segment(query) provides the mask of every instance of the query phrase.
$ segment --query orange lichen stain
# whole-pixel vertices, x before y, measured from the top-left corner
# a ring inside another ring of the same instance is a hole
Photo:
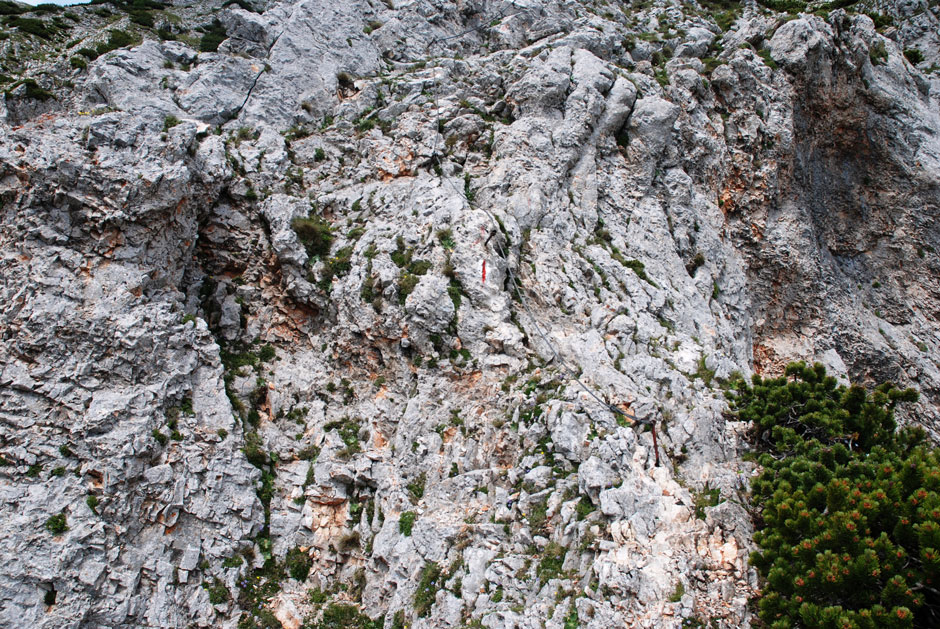
[[[769,373],[781,372],[784,360],[771,348],[756,342],[753,347],[754,365],[754,373],[762,376]]]
[[[451,380],[456,383],[457,391],[468,391],[477,387],[482,378],[482,371],[475,371],[468,374],[462,375],[454,374],[456,375],[451,376]]]
[[[457,428],[452,426],[445,429],[442,433],[442,439],[445,444],[450,442],[456,434]]]
[[[762,232],[760,228],[757,223],[753,222],[749,226],[751,230],[752,237],[756,240],[762,240],[763,236]]]

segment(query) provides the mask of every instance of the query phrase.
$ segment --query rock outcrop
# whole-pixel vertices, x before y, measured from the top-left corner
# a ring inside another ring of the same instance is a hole
[[[858,382],[892,380],[922,391],[916,417],[933,433],[940,427],[938,208],[940,168],[936,6],[889,3],[897,27],[877,29],[871,16],[838,10],[786,18],[752,4],[727,12],[658,0],[635,7],[563,0],[348,2],[284,0],[166,7],[104,17],[101,7],[71,7],[47,40],[19,32],[0,42],[9,51],[39,50],[0,101],[0,559],[0,625],[37,627],[316,626],[326,614],[352,626],[377,619],[381,626],[614,627],[748,626],[758,577],[748,564],[752,530],[746,495],[754,464],[743,459],[748,428],[729,414],[721,385],[736,374],[773,373],[791,359],[815,360]]]

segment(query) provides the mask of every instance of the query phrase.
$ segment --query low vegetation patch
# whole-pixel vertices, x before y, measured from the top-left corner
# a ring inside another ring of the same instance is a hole
[[[324,427],[324,431],[336,430],[339,436],[346,446],[337,453],[340,458],[348,458],[354,454],[361,451],[361,447],[358,435],[360,428],[358,421],[345,417],[343,419],[327,423]]]
[[[421,576],[414,598],[414,608],[416,615],[420,618],[427,616],[435,601],[437,592],[443,587],[445,579],[442,578],[443,572],[440,566],[436,563],[427,563],[423,570]]]
[[[331,228],[328,222],[317,216],[311,216],[307,218],[296,218],[292,220],[291,225],[301,243],[305,248],[309,257],[324,257],[329,254],[333,239]]]
[[[399,530],[402,535],[406,536],[410,536],[412,531],[413,526],[416,519],[416,513],[412,511],[407,511],[400,514],[399,519]]]
[[[216,52],[220,44],[227,38],[227,34],[223,25],[218,20],[214,20],[211,24],[202,27],[198,30],[204,31],[200,41],[199,46],[200,52]]]

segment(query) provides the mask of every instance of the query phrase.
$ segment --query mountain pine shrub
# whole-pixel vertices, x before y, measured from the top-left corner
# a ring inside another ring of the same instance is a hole
[[[762,470],[752,483],[752,498],[757,510],[755,540],[760,549],[750,557],[765,581],[758,606],[760,616],[770,628],[799,627],[813,628],[940,627],[940,457],[920,428],[895,429],[894,410],[898,403],[915,401],[918,393],[883,384],[870,393],[860,386],[839,386],[820,364],[810,367],[800,363],[788,365],[785,377],[766,379],[754,376],[750,385],[740,380],[730,398],[741,419],[753,422]]]

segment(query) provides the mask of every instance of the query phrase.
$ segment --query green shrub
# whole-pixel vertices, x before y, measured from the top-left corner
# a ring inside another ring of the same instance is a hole
[[[245,444],[243,451],[248,461],[257,468],[263,468],[269,462],[269,458],[262,448],[262,442],[260,437],[256,432],[253,431],[245,433]]]
[[[136,24],[149,28],[153,28],[155,24],[154,17],[150,11],[138,9],[131,9],[128,13],[131,21]]]
[[[25,475],[30,478],[37,478],[40,474],[43,468],[42,464],[35,463],[37,464],[30,465]]]
[[[243,556],[236,554],[232,556],[225,559],[222,564],[223,568],[229,568],[241,566],[244,562]]]
[[[406,264],[398,266],[407,266],[398,279],[398,294],[400,304],[404,305],[408,296],[414,289],[419,281],[421,276],[425,275],[431,267],[431,262],[420,260],[412,260],[412,252],[409,250],[404,259]]]
[[[703,354],[698,360],[696,372],[692,373],[691,376],[693,379],[698,378],[703,380],[705,386],[710,386],[715,376],[715,371],[707,367],[706,358]]]
[[[81,56],[74,56],[70,58],[70,67],[81,70],[87,69],[87,61]]]
[[[132,45],[136,43],[136,39],[130,32],[114,29],[109,31],[109,39],[105,42],[99,43],[96,47],[96,51],[98,56],[114,50]]]
[[[876,29],[880,30],[894,24],[894,20],[890,15],[872,12],[865,12],[866,15],[872,19],[875,25]]]
[[[66,513],[59,513],[48,518],[44,525],[47,530],[54,535],[58,535],[68,530]]]
[[[694,276],[696,270],[700,267],[704,265],[706,261],[703,253],[698,252],[688,264],[687,262],[686,269],[690,276]]]
[[[547,532],[548,517],[547,504],[547,498],[540,501],[531,503],[528,508],[528,512],[526,515],[530,529],[533,535],[540,535]]]
[[[88,495],[86,498],[86,504],[91,511],[97,514],[97,507],[99,503],[99,499],[94,495]]]
[[[330,224],[319,216],[312,216],[307,218],[296,218],[292,220],[291,225],[301,243],[305,248],[309,257],[324,257],[328,255],[333,241],[333,237]]]
[[[417,516],[415,512],[411,511],[401,512],[399,519],[399,530],[402,535],[407,536],[411,536],[412,529]]]
[[[32,8],[32,11],[41,14],[57,13],[63,11],[62,7],[52,2],[48,2],[44,3],[40,3],[36,5]]]
[[[39,19],[33,18],[27,18],[16,16],[6,18],[5,22],[8,26],[17,28],[22,32],[47,40],[51,39],[55,33],[55,29]]]
[[[99,55],[97,51],[86,47],[78,49],[77,54],[87,58],[88,60],[92,60],[96,59]]]
[[[437,231],[436,235],[441,245],[447,250],[453,250],[457,246],[451,229],[442,229]]]
[[[406,272],[401,275],[398,281],[398,289],[399,301],[401,305],[405,304],[408,296],[413,291],[421,277],[410,274]]]
[[[166,115],[164,121],[163,131],[165,132],[181,123],[180,119],[174,115]]]
[[[806,10],[806,2],[799,0],[759,0],[760,4],[772,10],[780,12],[785,12],[795,14]]]
[[[904,50],[904,55],[907,60],[913,65],[917,65],[924,61],[924,54],[918,49],[912,48]]]
[[[940,592],[922,585],[940,583],[940,457],[919,428],[897,431],[893,413],[897,403],[917,400],[917,392],[880,384],[871,393],[858,386],[839,386],[821,365],[790,364],[782,378],[763,379],[755,375],[750,385],[739,380],[731,400],[741,420],[753,422],[763,470],[752,482],[753,500],[759,511],[755,541],[760,549],[750,559],[766,581],[758,613],[772,629],[787,627],[937,627]]]
[[[632,270],[639,278],[653,286],[658,287],[656,283],[649,277],[645,271],[645,266],[643,262],[633,259],[627,260],[617,249],[612,247],[611,250],[611,256],[623,266]]]
[[[701,520],[706,520],[705,508],[717,506],[721,501],[720,492],[720,488],[710,488],[707,482],[705,488],[702,492],[694,492],[694,513],[696,517]]]
[[[20,85],[25,86],[25,94],[27,98],[42,101],[53,99],[55,99],[55,95],[51,92],[40,87],[38,83],[33,79],[24,79],[14,84],[12,89]]]
[[[209,26],[201,28],[205,32],[200,41],[199,48],[200,52],[217,52],[219,45],[226,39],[227,34],[223,25],[218,20],[214,20]]]
[[[348,246],[339,249],[334,256],[324,260],[323,283],[325,285],[329,283],[333,277],[342,277],[346,275],[351,268],[351,259],[354,247]]]
[[[20,3],[9,0],[0,0],[0,15],[18,15],[26,12],[30,10],[30,7]]]
[[[758,51],[758,55],[763,59],[765,63],[770,69],[775,70],[778,68],[778,64],[776,62],[772,57],[771,52],[769,48],[764,48]]]
[[[288,551],[285,560],[285,566],[289,575],[294,579],[301,582],[306,581],[312,566],[312,561],[308,554],[302,551],[298,546]]]

